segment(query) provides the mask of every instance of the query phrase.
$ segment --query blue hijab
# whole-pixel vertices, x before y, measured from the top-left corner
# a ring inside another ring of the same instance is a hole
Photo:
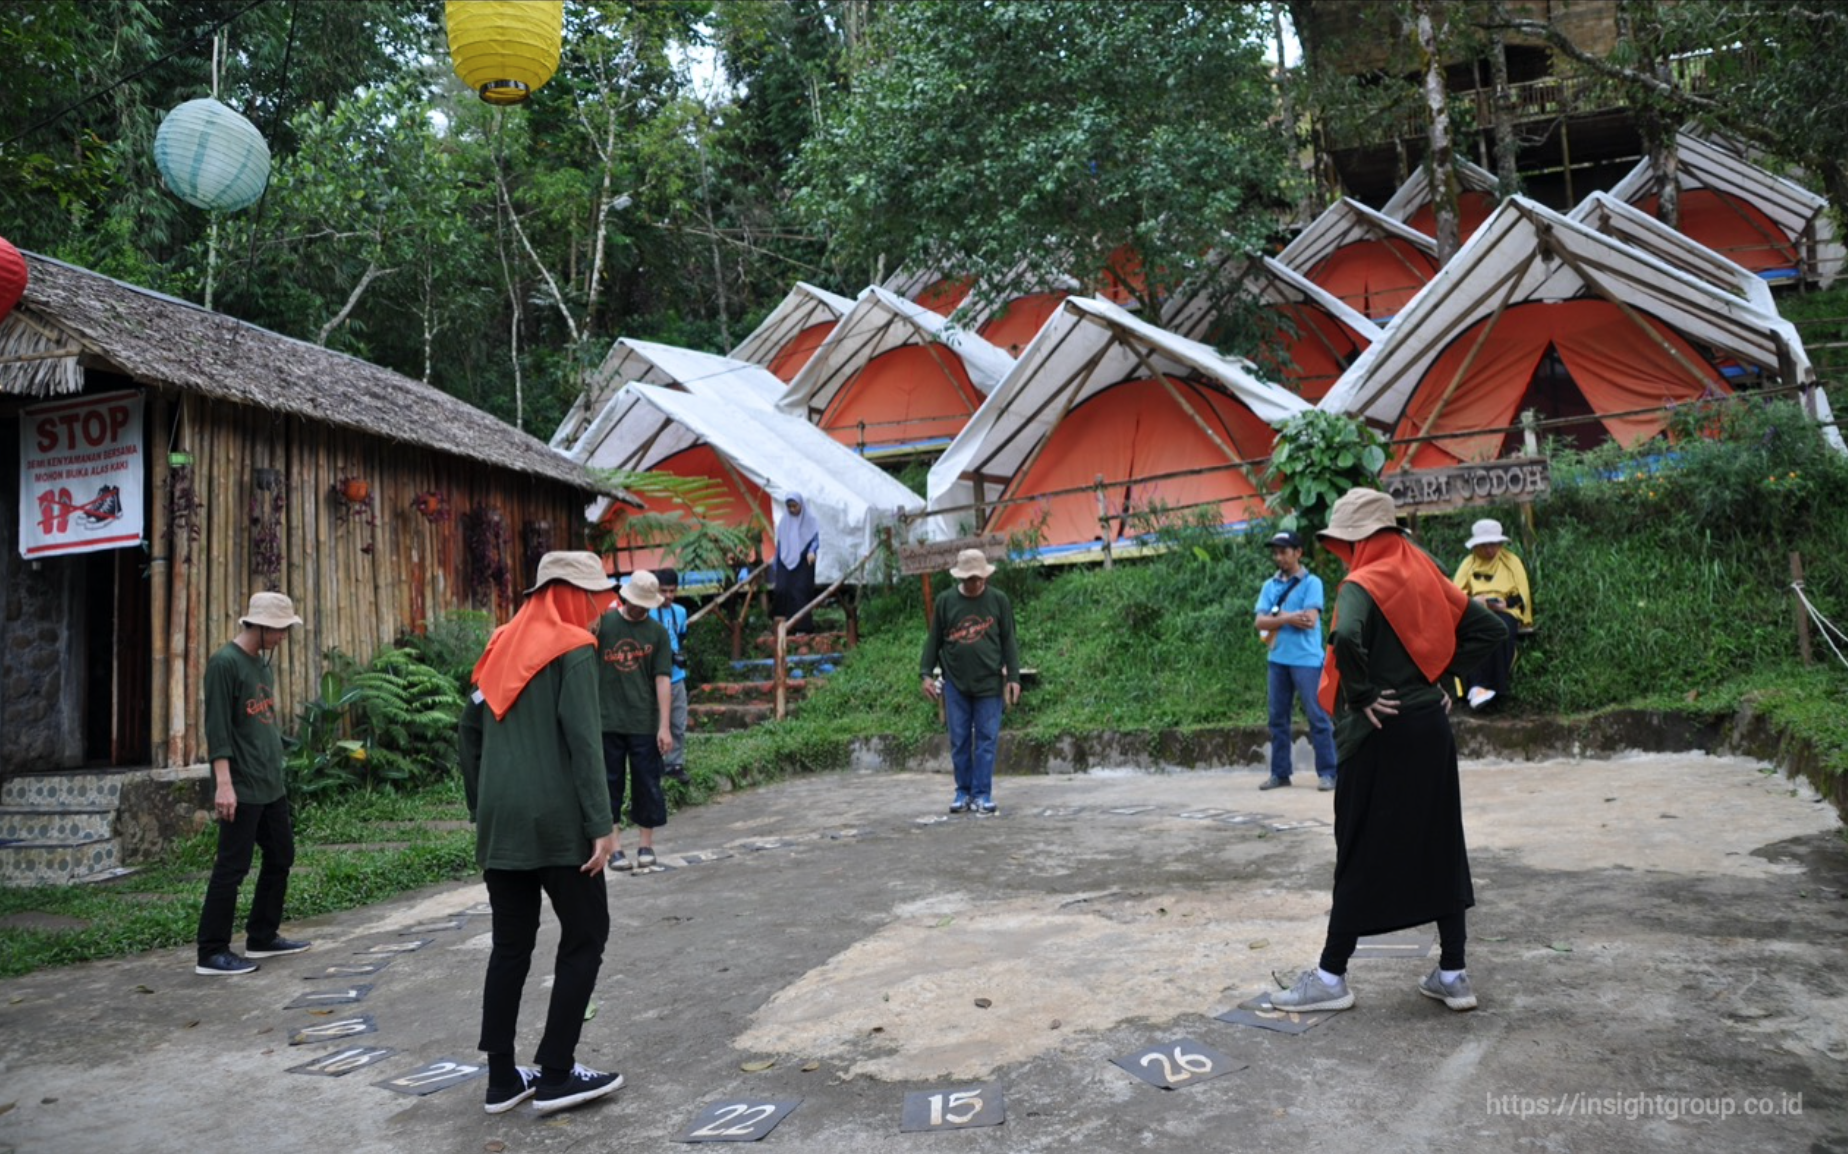
[[[806,499],[799,492],[787,492],[783,498],[783,514],[776,527],[776,555],[779,565],[786,570],[794,570],[802,564],[805,553],[812,548],[818,551],[819,535],[819,522]],[[787,511],[788,501],[798,502],[800,513],[792,515]]]

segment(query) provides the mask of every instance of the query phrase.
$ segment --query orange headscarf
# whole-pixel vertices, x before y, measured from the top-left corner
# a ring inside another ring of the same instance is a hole
[[[556,658],[582,646],[595,646],[596,639],[583,622],[605,612],[614,599],[613,592],[592,592],[562,581],[552,581],[530,596],[510,622],[496,630],[474,669],[473,680],[496,719],[503,720],[530,680]]]
[[[1449,666],[1456,650],[1456,628],[1468,606],[1468,597],[1446,577],[1433,560],[1398,531],[1384,530],[1353,544],[1325,539],[1323,544],[1351,567],[1345,582],[1355,582],[1367,591],[1426,680],[1434,683]],[[1317,699],[1326,713],[1334,713],[1340,678],[1331,643],[1325,658]]]

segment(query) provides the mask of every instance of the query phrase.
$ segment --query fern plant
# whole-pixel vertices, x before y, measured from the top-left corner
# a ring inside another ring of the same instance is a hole
[[[381,651],[367,668],[352,677],[352,690],[358,695],[353,707],[354,735],[365,743],[365,778],[368,786],[400,787],[418,785],[437,779],[454,763],[457,725],[466,704],[451,675],[422,662],[411,649],[389,648]]]
[[[599,471],[598,478],[640,497],[648,508],[624,515],[613,528],[600,525],[601,539],[593,543],[601,552],[615,554],[620,550],[659,549],[686,571],[731,571],[734,565],[750,558],[771,527],[755,509],[749,521],[739,527],[721,522],[732,504],[723,484],[714,478],[657,472]]]

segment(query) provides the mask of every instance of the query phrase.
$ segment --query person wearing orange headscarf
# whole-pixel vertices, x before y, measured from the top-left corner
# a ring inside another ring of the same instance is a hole
[[[1437,922],[1442,952],[1439,965],[1417,988],[1455,1011],[1473,1009],[1477,1003],[1464,965],[1465,912],[1474,902],[1464,835],[1455,744],[1449,721],[1449,698],[1437,684],[1446,675],[1475,667],[1506,633],[1492,611],[1468,598],[1397,526],[1391,496],[1374,489],[1354,489],[1338,500],[1320,540],[1350,571],[1336,593],[1331,642],[1318,697],[1334,718],[1338,771],[1334,805],[1336,848],[1333,904],[1320,965],[1304,971],[1293,986],[1270,996],[1273,1007],[1295,1011],[1340,1010],[1355,1004],[1344,974],[1360,937]]]
[[[541,558],[535,585],[512,620],[494,633],[473,672],[475,691],[459,725],[460,762],[470,816],[477,826],[477,861],[483,872],[492,911],[492,946],[484,983],[480,1048],[488,1055],[487,1113],[501,1113],[530,1098],[542,1114],[602,1098],[622,1085],[622,1076],[577,1065],[574,1055],[608,939],[609,918],[603,868],[616,842],[604,773],[596,645],[589,627],[613,601],[612,583],[597,555],[586,552],[552,552]],[[537,1068],[517,1065],[515,1051],[519,1006],[539,927],[542,895],[548,898],[561,928],[547,1025],[536,1052]]]

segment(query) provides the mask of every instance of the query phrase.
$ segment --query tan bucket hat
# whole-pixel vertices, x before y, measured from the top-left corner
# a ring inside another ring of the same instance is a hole
[[[620,587],[620,596],[629,603],[645,609],[658,608],[666,600],[661,592],[658,579],[652,571],[641,570],[636,572]]]
[[[1404,531],[1395,521],[1395,505],[1390,495],[1380,490],[1355,487],[1338,499],[1333,507],[1328,526],[1318,532],[1318,536],[1351,542],[1363,540],[1383,530]]]
[[[973,548],[960,551],[955,564],[949,571],[950,575],[959,580],[963,580],[974,577],[987,577],[994,572],[994,567],[987,559],[982,550]]]
[[[535,583],[526,593],[531,594],[552,581],[562,581],[582,589],[595,592],[610,591],[614,586],[614,580],[605,572],[602,559],[590,551],[553,551],[545,554],[539,563]]]
[[[282,629],[286,629],[304,624],[302,618],[297,615],[291,598],[279,592],[259,592],[251,596],[246,614],[238,620],[240,625]]]

